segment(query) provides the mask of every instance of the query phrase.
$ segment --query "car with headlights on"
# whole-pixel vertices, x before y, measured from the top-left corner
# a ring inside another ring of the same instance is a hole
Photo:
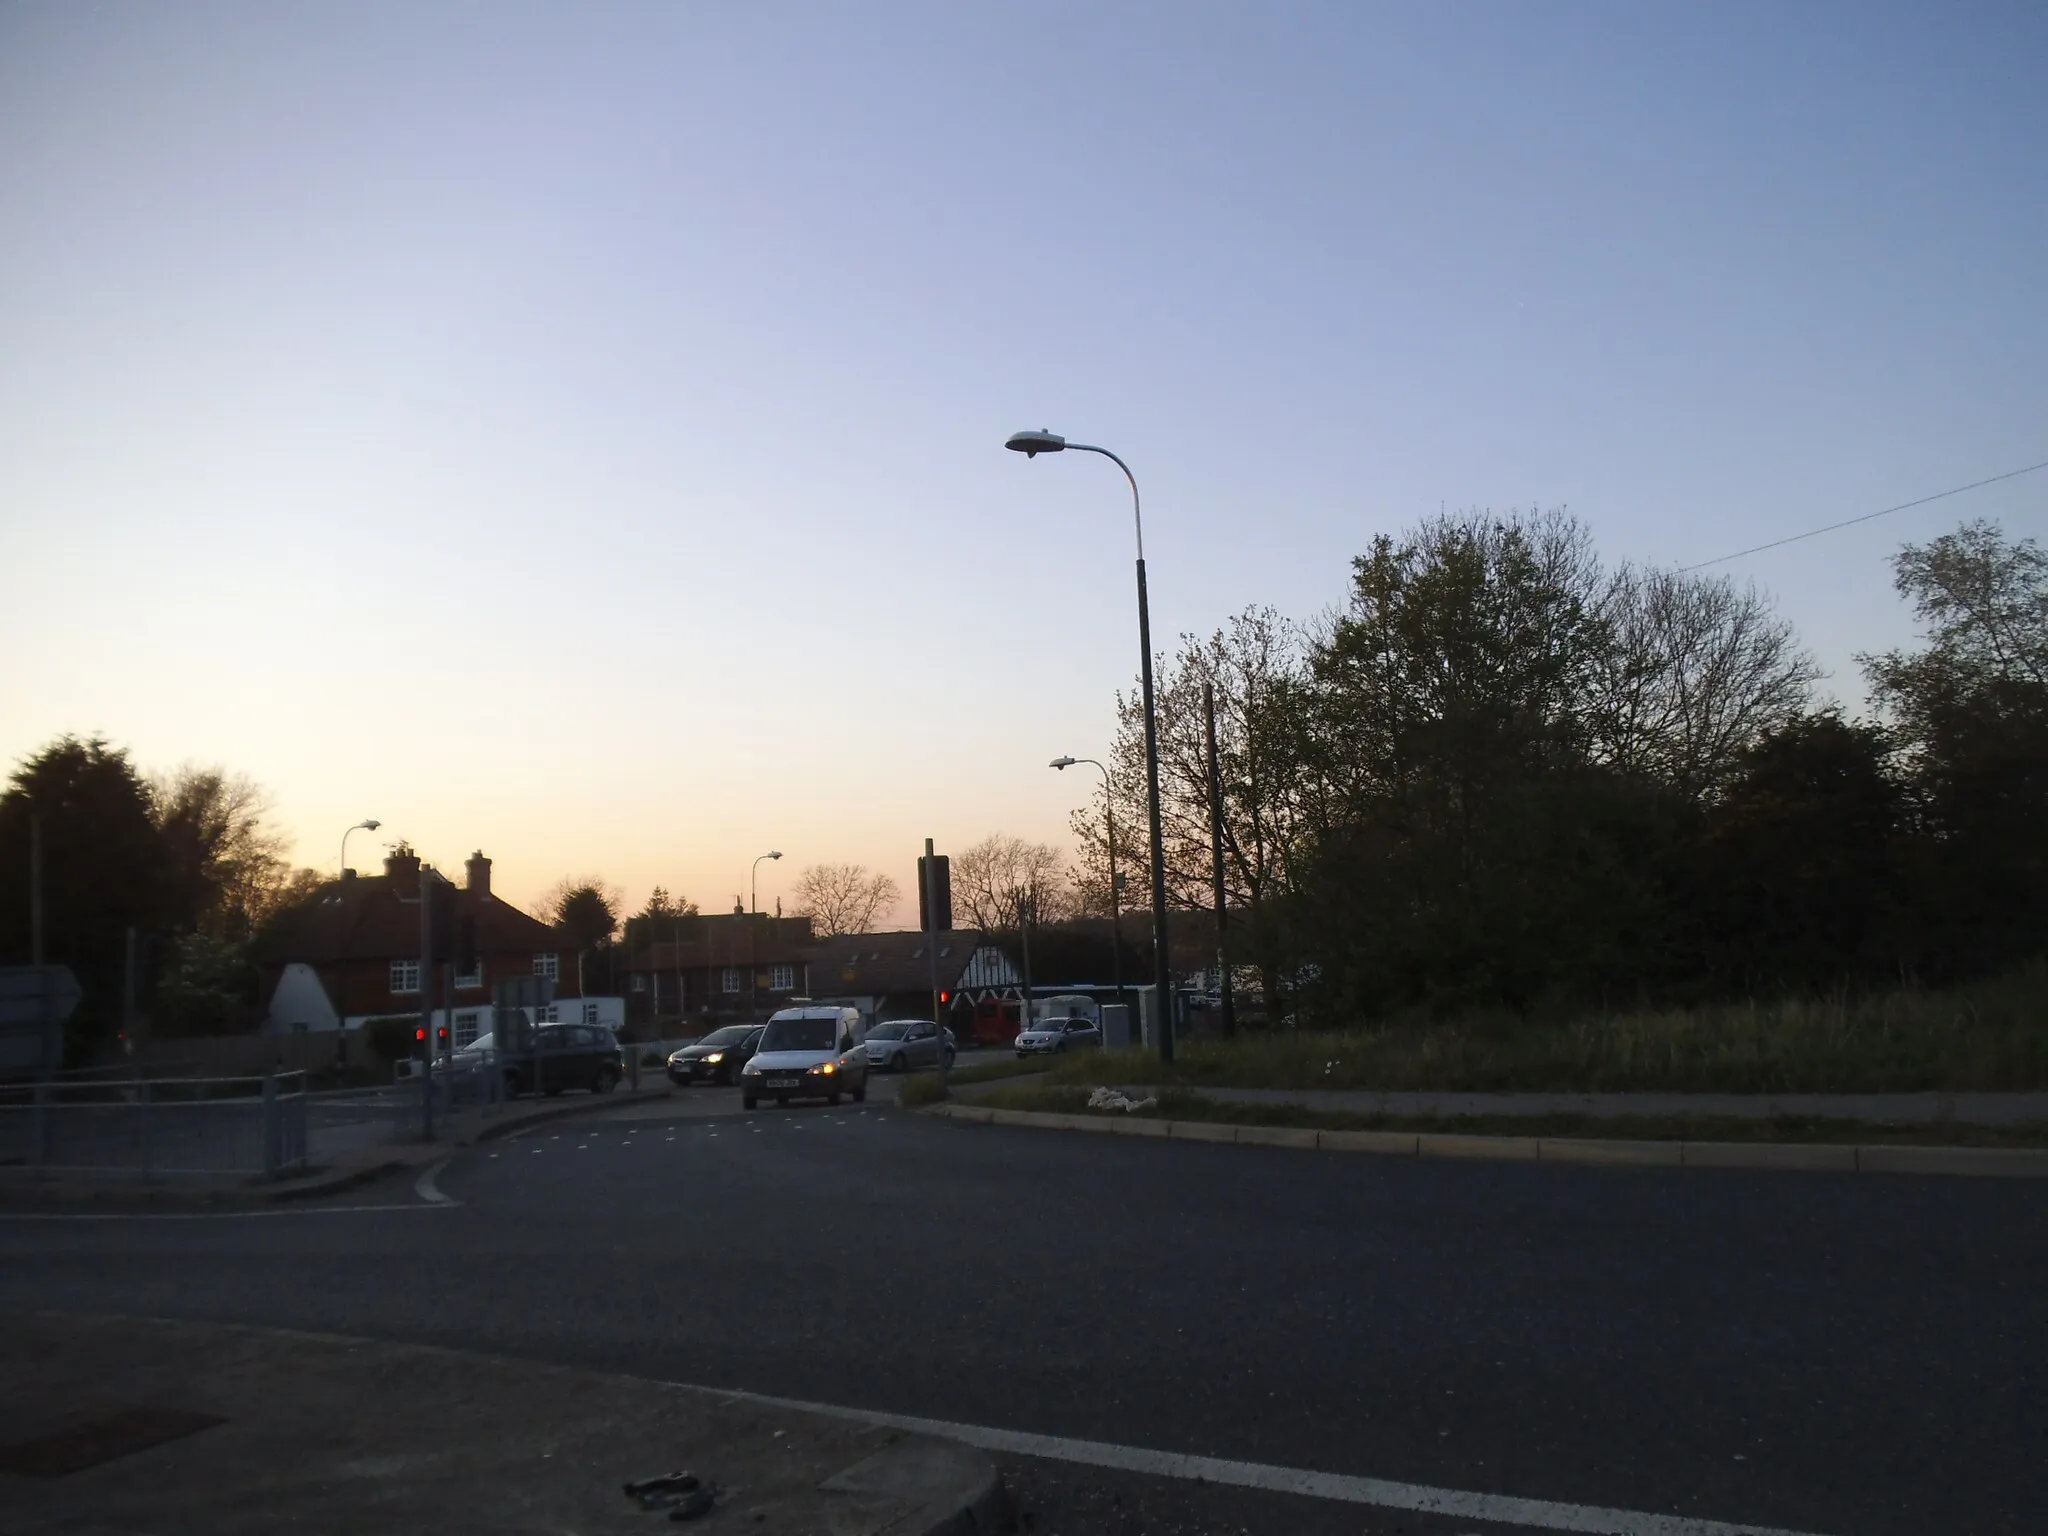
[[[1099,1047],[1102,1043],[1101,1030],[1087,1018],[1073,1018],[1038,1020],[1020,1032],[1015,1041],[1016,1054],[1021,1059],[1036,1054],[1054,1054],[1082,1048]]]
[[[667,1060],[667,1077],[677,1087],[702,1082],[729,1084],[736,1082],[741,1071],[754,1054],[764,1026],[742,1024],[722,1027],[671,1053]]]
[[[865,1030],[859,1009],[824,1006],[786,1008],[773,1014],[765,1026],[753,1056],[740,1071],[743,1105],[751,1111],[763,1097],[785,1104],[799,1098],[824,1099],[835,1106],[844,1097],[865,1101],[869,1060],[864,1046]]]
[[[942,1048],[947,1068],[952,1066],[956,1052],[953,1034],[928,1020],[893,1020],[874,1025],[867,1032],[865,1045],[869,1066],[875,1070],[899,1072],[937,1065]]]

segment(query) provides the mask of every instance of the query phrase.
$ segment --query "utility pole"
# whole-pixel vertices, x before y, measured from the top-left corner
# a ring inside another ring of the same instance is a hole
[[[39,968],[45,963],[45,932],[43,898],[43,854],[42,821],[40,814],[32,814],[30,818],[30,872],[31,948],[31,964]]]
[[[1213,894],[1219,979],[1219,995],[1222,1033],[1227,1039],[1236,1033],[1233,983],[1227,948],[1227,918],[1224,857],[1223,802],[1213,684],[1205,680],[1203,690],[1208,756],[1208,783],[1212,829],[1212,864]]]
[[[433,1044],[432,998],[434,989],[433,922],[434,900],[433,883],[437,877],[428,865],[421,863],[419,878],[420,928],[419,980],[421,1011],[422,1140],[433,1140]]]
[[[939,926],[940,913],[937,905],[936,875],[937,869],[933,839],[926,838],[922,873],[927,945],[934,1028],[938,1031],[937,1046],[937,1067],[941,1098],[947,1095],[948,1075],[944,1018],[940,1009],[938,960]]]

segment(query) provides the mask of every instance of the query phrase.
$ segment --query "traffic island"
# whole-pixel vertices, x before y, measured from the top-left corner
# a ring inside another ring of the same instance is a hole
[[[0,1501],[20,1536],[84,1530],[203,1530],[223,1536],[381,1532],[656,1533],[685,1518],[693,1528],[807,1536],[978,1536],[1009,1529],[1008,1499],[991,1459],[958,1443],[705,1389],[435,1348],[247,1327],[45,1313],[0,1321],[0,1375],[15,1385],[0,1404]]]

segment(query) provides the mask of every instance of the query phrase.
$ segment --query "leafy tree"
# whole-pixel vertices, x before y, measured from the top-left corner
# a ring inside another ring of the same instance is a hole
[[[97,737],[82,740],[67,734],[17,766],[0,804],[0,941],[8,963],[28,963],[31,949],[29,882],[31,820],[40,820],[47,962],[71,966],[86,994],[70,1026],[70,1048],[87,1051],[118,1028],[128,928],[146,934],[173,926],[177,917],[175,870],[154,821],[149,790],[124,751]]]
[[[902,895],[897,882],[885,873],[871,872],[861,864],[814,864],[805,869],[796,884],[796,915],[811,917],[814,933],[820,937],[869,932],[879,915],[894,907]]]
[[[223,768],[186,766],[151,780],[152,814],[172,864],[173,899],[181,928],[231,940],[246,940],[286,893],[293,875],[284,855],[287,841],[264,825],[269,806],[263,792],[245,776],[229,774]]]

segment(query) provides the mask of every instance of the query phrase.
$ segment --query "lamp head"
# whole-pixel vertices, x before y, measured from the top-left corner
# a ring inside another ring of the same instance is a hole
[[[766,856],[772,860],[778,860],[784,855],[778,850],[774,851],[770,851]]]
[[[1012,434],[1005,443],[1006,448],[1034,457],[1041,452],[1062,452],[1067,445],[1064,437],[1044,430],[1034,432],[1024,431]]]
[[[363,822],[359,824],[365,829],[374,831],[380,828],[382,822],[373,818],[363,820]]]
[[[1062,756],[1051,761],[1049,767],[1061,770],[1076,764],[1077,760],[1069,756]]]

